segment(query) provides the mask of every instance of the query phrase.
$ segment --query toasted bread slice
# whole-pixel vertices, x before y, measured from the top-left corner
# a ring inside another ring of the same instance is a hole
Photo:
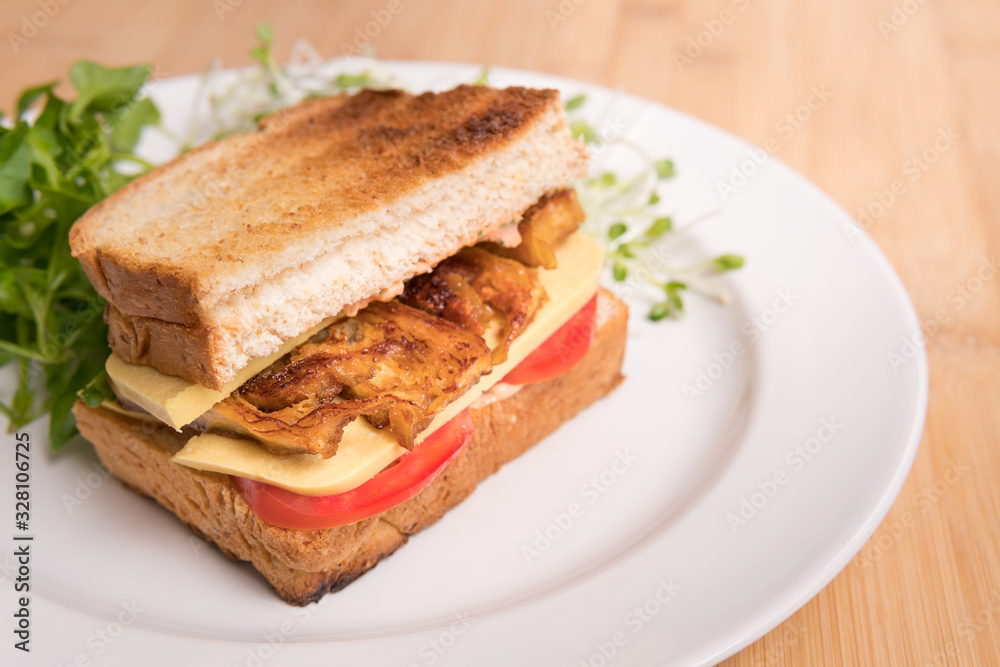
[[[257,132],[207,144],[132,182],[87,212],[70,231],[71,248],[100,294],[110,302],[106,315],[112,348],[120,357],[218,390],[251,359],[271,353],[282,343],[351,305],[372,297],[391,295],[401,283],[519,217],[544,194],[563,188],[586,171],[586,149],[570,135],[557,91],[463,86],[447,92],[413,95],[400,91],[364,91],[355,95],[311,100],[265,119]]]
[[[348,526],[319,530],[293,530],[268,525],[257,518],[226,475],[192,469],[169,460],[189,437],[162,425],[133,419],[102,408],[93,409],[78,401],[74,409],[82,434],[95,445],[98,455],[111,472],[136,491],[151,497],[232,558],[251,561],[285,601],[302,606],[346,586],[407,542],[408,537],[431,525],[468,496],[480,482],[523,453],[584,408],[618,386],[626,338],[627,306],[602,289],[598,301],[598,327],[593,345],[581,362],[567,374],[549,381],[528,385],[512,396],[470,411],[476,428],[469,444],[439,477],[410,500],[382,514]]]

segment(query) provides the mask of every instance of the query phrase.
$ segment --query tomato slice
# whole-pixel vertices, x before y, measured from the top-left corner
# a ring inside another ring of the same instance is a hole
[[[368,481],[355,489],[338,494],[318,497],[306,496],[261,482],[234,476],[233,481],[240,494],[260,519],[272,525],[294,529],[321,529],[351,524],[381,513],[410,499],[426,487],[461,451],[471,439],[473,424],[469,411],[465,410]]]
[[[571,370],[586,354],[594,339],[596,331],[596,316],[597,294],[542,344],[504,377],[503,382],[516,385],[545,381],[559,376]]]

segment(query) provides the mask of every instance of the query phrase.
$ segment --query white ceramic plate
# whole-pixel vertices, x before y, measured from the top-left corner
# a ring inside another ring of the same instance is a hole
[[[792,614],[844,567],[878,526],[904,481],[919,442],[927,396],[927,367],[922,351],[894,369],[886,359],[920,328],[903,286],[875,244],[822,192],[772,157],[754,169],[746,143],[697,120],[658,105],[596,86],[534,73],[496,69],[492,83],[558,87],[567,96],[585,92],[594,122],[676,162],[680,175],[660,191],[666,208],[680,224],[719,209],[670,250],[705,257],[734,250],[747,256],[746,268],[725,277],[734,302],[726,308],[690,297],[684,321],[650,324],[643,296],[626,294],[633,308],[623,386],[487,482],[465,503],[346,590],[303,610],[284,605],[249,566],[232,562],[191,535],[171,514],[102,477],[91,449],[81,441],[54,458],[48,454],[44,423],[28,429],[32,437],[33,664],[172,665],[398,664],[403,665],[689,665],[715,662],[744,647]],[[388,63],[411,89],[443,88],[476,78],[478,67],[419,63]],[[194,78],[165,81],[152,92],[170,125],[179,126],[189,111]],[[731,179],[734,167],[753,174],[722,204],[716,183]],[[598,166],[629,169],[627,152],[608,148],[596,156]],[[4,561],[5,601],[13,599],[14,562]],[[13,480],[13,454],[0,459],[1,479]],[[13,517],[13,493],[4,493],[2,517]],[[8,638],[2,650],[24,663]]]

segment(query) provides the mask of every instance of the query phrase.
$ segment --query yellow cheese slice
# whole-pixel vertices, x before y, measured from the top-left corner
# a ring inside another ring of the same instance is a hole
[[[111,400],[106,400],[101,403],[101,407],[123,416],[153,424],[160,424],[159,420],[152,416],[146,413],[138,412],[124,408],[116,399]]]
[[[164,423],[177,430],[195,420],[251,378],[286,354],[302,344],[313,335],[331,323],[334,318],[328,318],[309,331],[287,342],[273,354],[253,360],[219,391],[196,384],[177,376],[164,374],[150,366],[130,364],[113,353],[106,362],[106,370],[120,396],[140,407]]]
[[[361,485],[405,452],[387,430],[377,431],[361,418],[347,425],[335,456],[325,459],[312,455],[273,455],[252,441],[210,434],[193,437],[173,458],[174,462],[194,468],[229,474],[264,482],[304,495],[317,496],[341,493]],[[471,404],[496,384],[584,305],[596,292],[604,257],[603,250],[596,242],[580,233],[574,233],[556,251],[558,266],[555,270],[539,270],[539,277],[549,297],[529,327],[511,344],[507,361],[496,366],[466,393],[446,407],[417,439],[418,443]]]

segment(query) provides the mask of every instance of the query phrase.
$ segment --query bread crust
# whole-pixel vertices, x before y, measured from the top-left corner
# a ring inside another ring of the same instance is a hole
[[[103,463],[130,488],[159,502],[205,539],[234,559],[251,561],[284,600],[295,605],[305,605],[346,586],[404,544],[414,534],[439,520],[447,511],[469,496],[479,483],[558,428],[564,422],[617,386],[622,379],[620,369],[625,347],[627,307],[602,288],[598,303],[599,324],[595,341],[585,358],[571,371],[554,380],[525,386],[512,396],[471,411],[475,429],[471,442],[443,473],[414,498],[382,514],[348,526],[321,530],[293,530],[271,526],[259,520],[245,503],[227,475],[196,470],[170,462],[170,456],[181,448],[191,433],[179,433],[161,425],[126,417],[102,408],[93,409],[80,402],[73,407],[82,434],[93,443]]]
[[[218,390],[252,356],[263,356],[342,307],[419,273],[519,215],[546,192],[563,187],[586,171],[586,150],[569,136],[556,90],[462,86],[448,92],[414,95],[396,90],[366,90],[354,95],[311,100],[262,120],[259,131],[206,144],[131,182],[89,210],[70,230],[70,247],[98,292],[114,307],[108,317],[112,349],[127,362],[145,364]],[[372,278],[371,291],[346,300],[331,291],[307,308],[310,320],[291,333],[292,324],[275,315],[268,299],[253,291],[262,285],[281,291],[275,277],[289,271],[303,274],[287,282],[292,290],[310,276],[325,274],[317,264],[324,255],[380,230],[398,240],[417,239],[410,275],[392,273],[398,262],[372,256],[368,265],[387,264],[380,279]],[[430,232],[411,220],[443,199],[427,195],[439,183],[456,197],[454,204],[476,219],[459,223],[450,212],[440,213]],[[481,213],[483,189],[509,197]],[[525,136],[552,125],[546,143],[535,146]],[[184,336],[184,345],[161,347],[143,343]],[[235,360],[245,344],[269,347]],[[231,319],[233,297],[250,310]],[[500,164],[483,177],[475,165]],[[521,150],[520,164],[500,152]],[[503,179],[513,179],[524,188],[516,191]],[[542,165],[543,156],[557,163]]]

